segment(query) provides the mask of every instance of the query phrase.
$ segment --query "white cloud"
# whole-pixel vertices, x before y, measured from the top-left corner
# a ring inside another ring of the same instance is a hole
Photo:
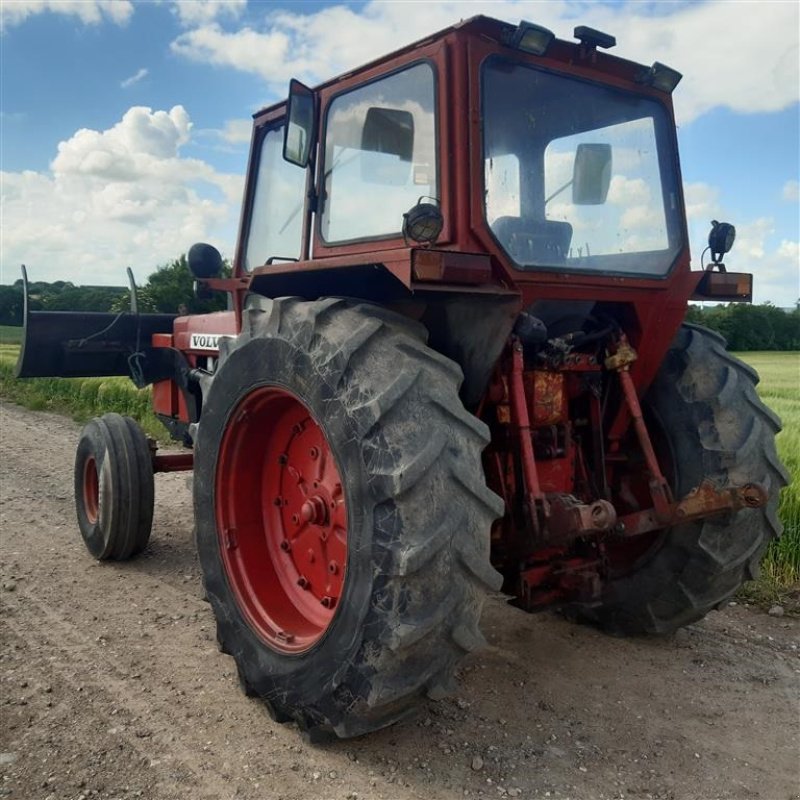
[[[228,31],[216,23],[197,22],[199,26],[180,35],[172,44],[173,51],[189,59],[229,67],[261,76],[274,91],[284,94],[289,77],[298,77],[315,84],[442,28],[482,12],[514,23],[524,17],[552,29],[562,38],[570,39],[575,24],[586,24],[615,34],[619,43],[615,53],[648,64],[657,59],[681,71],[685,77],[674,95],[679,119],[685,123],[716,106],[726,106],[742,113],[778,111],[800,98],[797,28],[800,23],[800,3],[774,1],[730,3],[722,0],[700,3],[655,6],[661,14],[654,14],[652,5],[629,2],[616,5],[575,3],[561,0],[545,3],[515,0],[479,3],[457,0],[425,5],[425,14],[410,13],[409,3],[374,0],[359,9],[341,5],[308,12],[266,11],[262,26]],[[715,36],[721,18],[725,20],[724,33]]]
[[[147,68],[140,68],[137,72],[124,80],[120,84],[120,88],[128,88],[133,85],[137,83],[147,76],[149,72]]]
[[[719,189],[703,182],[684,183],[684,199],[689,223],[701,223],[707,226],[712,218],[719,217],[721,213],[720,196]]]
[[[247,0],[174,0],[173,8],[179,20],[183,25],[187,26],[208,24],[221,17],[237,18],[245,11],[247,4]]]
[[[789,180],[784,184],[782,192],[782,198],[787,201],[792,202],[798,202],[800,199],[800,183],[796,180]]]
[[[731,268],[754,273],[754,302],[760,303],[768,300],[780,307],[793,307],[800,296],[800,242],[783,239],[776,248],[768,248],[763,245],[755,247],[756,252],[762,251],[764,255],[747,261],[742,261],[739,266]]]
[[[104,131],[82,129],[60,144],[49,173],[2,172],[3,234],[0,255],[4,268],[26,262],[34,276],[47,280],[66,279],[79,283],[122,283],[125,267],[131,265],[142,279],[159,265],[177,256],[197,240],[211,241],[230,253],[234,242],[237,207],[241,197],[242,177],[220,173],[201,160],[182,157],[181,150],[192,137],[192,122],[181,105],[167,111],[138,107],[130,108],[116,125]],[[9,273],[3,280],[14,280]]]
[[[221,138],[226,142],[233,145],[240,144],[250,144],[253,126],[252,119],[233,119],[226,121],[224,127],[220,133]]]
[[[98,24],[106,19],[119,25],[127,23],[134,11],[133,3],[128,0],[6,0],[0,3],[0,26],[4,29],[8,26],[19,24],[28,18],[40,13],[49,12],[76,17],[85,24]]]

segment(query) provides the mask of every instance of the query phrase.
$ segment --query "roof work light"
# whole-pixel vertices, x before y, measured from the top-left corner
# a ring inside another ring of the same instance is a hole
[[[683,77],[681,73],[659,62],[654,62],[652,66],[638,77],[639,82],[653,87],[667,93],[671,93]]]
[[[535,55],[544,55],[555,37],[553,32],[543,27],[523,20],[519,24],[511,36],[509,44],[513,47]]]

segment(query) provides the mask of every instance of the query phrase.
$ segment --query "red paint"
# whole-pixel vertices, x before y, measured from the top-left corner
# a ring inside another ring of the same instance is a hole
[[[512,341],[511,349],[512,355],[512,368],[509,382],[511,399],[511,411],[517,430],[522,458],[522,470],[524,478],[525,491],[534,522],[539,518],[535,505],[543,500],[532,445],[530,420],[528,410],[528,401],[525,394],[523,379],[523,356],[522,345],[517,341]]]
[[[347,514],[342,482],[335,459],[322,430],[305,405],[289,391],[264,386],[248,394],[234,410],[220,446],[215,483],[216,510],[219,544],[226,575],[239,607],[253,629],[272,648],[285,653],[300,653],[310,648],[322,638],[332,621],[343,591],[347,565]]]
[[[83,479],[83,503],[84,509],[87,519],[90,524],[94,524],[98,521],[99,515],[99,499],[100,495],[99,486],[99,478],[97,470],[97,465],[94,457],[89,456],[84,464]]]
[[[164,472],[189,471],[193,469],[193,453],[189,452],[187,453],[177,453],[155,454],[152,461],[153,465],[153,470],[155,473]]]

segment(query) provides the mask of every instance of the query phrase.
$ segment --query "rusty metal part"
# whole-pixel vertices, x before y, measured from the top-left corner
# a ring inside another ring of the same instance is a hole
[[[666,479],[661,471],[645,422],[635,387],[629,371],[629,364],[636,359],[636,353],[628,343],[626,334],[620,334],[615,355],[620,355],[619,364],[616,368],[627,407],[641,448],[644,455],[650,477],[649,486],[655,509],[655,515],[664,523],[669,517],[672,495]],[[610,355],[606,362],[607,366],[614,356]]]
[[[565,377],[563,372],[556,372],[541,370],[536,370],[525,375],[528,390],[532,399],[531,405],[532,419],[534,427],[549,425],[564,421],[566,415],[565,392]]]
[[[667,520],[660,518],[653,509],[632,513],[619,518],[616,528],[616,533],[628,537],[639,535],[663,528],[729,512],[734,512],[748,508],[759,508],[765,505],[768,499],[768,494],[765,488],[758,484],[749,483],[742,486],[720,489],[710,480],[706,479],[679,501],[671,504]]]
[[[529,507],[531,520],[534,530],[538,531],[540,510],[546,513],[547,503],[541,490],[534,456],[528,407],[523,380],[524,361],[522,343],[514,337],[511,344],[512,364],[509,387],[511,414],[518,432],[526,499]]]
[[[741,486],[718,490],[712,481],[704,480],[699,486],[688,493],[677,505],[675,512],[675,519],[688,519],[706,515],[709,511],[726,510],[736,511],[746,508],[759,508],[765,505],[768,499],[768,493],[760,484],[750,483]]]
[[[578,599],[587,602],[599,597],[602,586],[600,574],[601,562],[597,559],[575,557],[569,558],[565,557],[565,551],[559,548],[551,548],[537,554],[537,563],[520,572],[517,596],[519,605],[526,610],[531,611],[545,608],[564,599]],[[546,559],[539,563],[538,557]]]
[[[612,504],[604,500],[598,500],[589,504],[582,503],[572,495],[565,494],[548,495],[549,511],[542,535],[546,540],[564,542],[583,536],[599,534],[611,529],[617,524],[617,513]]]
[[[154,451],[152,461],[154,473],[163,472],[189,471],[193,469],[193,453],[178,453],[156,454]]]
[[[634,348],[629,344],[624,334],[621,334],[615,352],[607,356],[604,363],[606,369],[613,371],[618,371],[629,367],[639,357]]]

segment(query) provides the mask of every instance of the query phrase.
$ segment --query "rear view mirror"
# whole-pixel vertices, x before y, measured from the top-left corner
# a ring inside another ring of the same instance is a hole
[[[220,252],[212,245],[205,243],[195,243],[189,250],[187,258],[188,266],[190,272],[197,280],[216,278],[221,275],[223,268],[223,262]]]
[[[405,185],[409,179],[414,147],[414,118],[410,112],[398,109],[370,107],[367,112],[363,128],[360,147],[362,151],[361,166],[362,179],[366,182],[390,185]]]
[[[574,164],[572,187],[572,202],[576,205],[598,205],[606,202],[610,184],[612,167],[612,148],[610,144],[592,143],[578,144]]]
[[[312,90],[293,78],[290,83],[287,118],[287,123],[284,130],[283,158],[291,163],[304,168],[308,166],[316,133],[315,96]]]

